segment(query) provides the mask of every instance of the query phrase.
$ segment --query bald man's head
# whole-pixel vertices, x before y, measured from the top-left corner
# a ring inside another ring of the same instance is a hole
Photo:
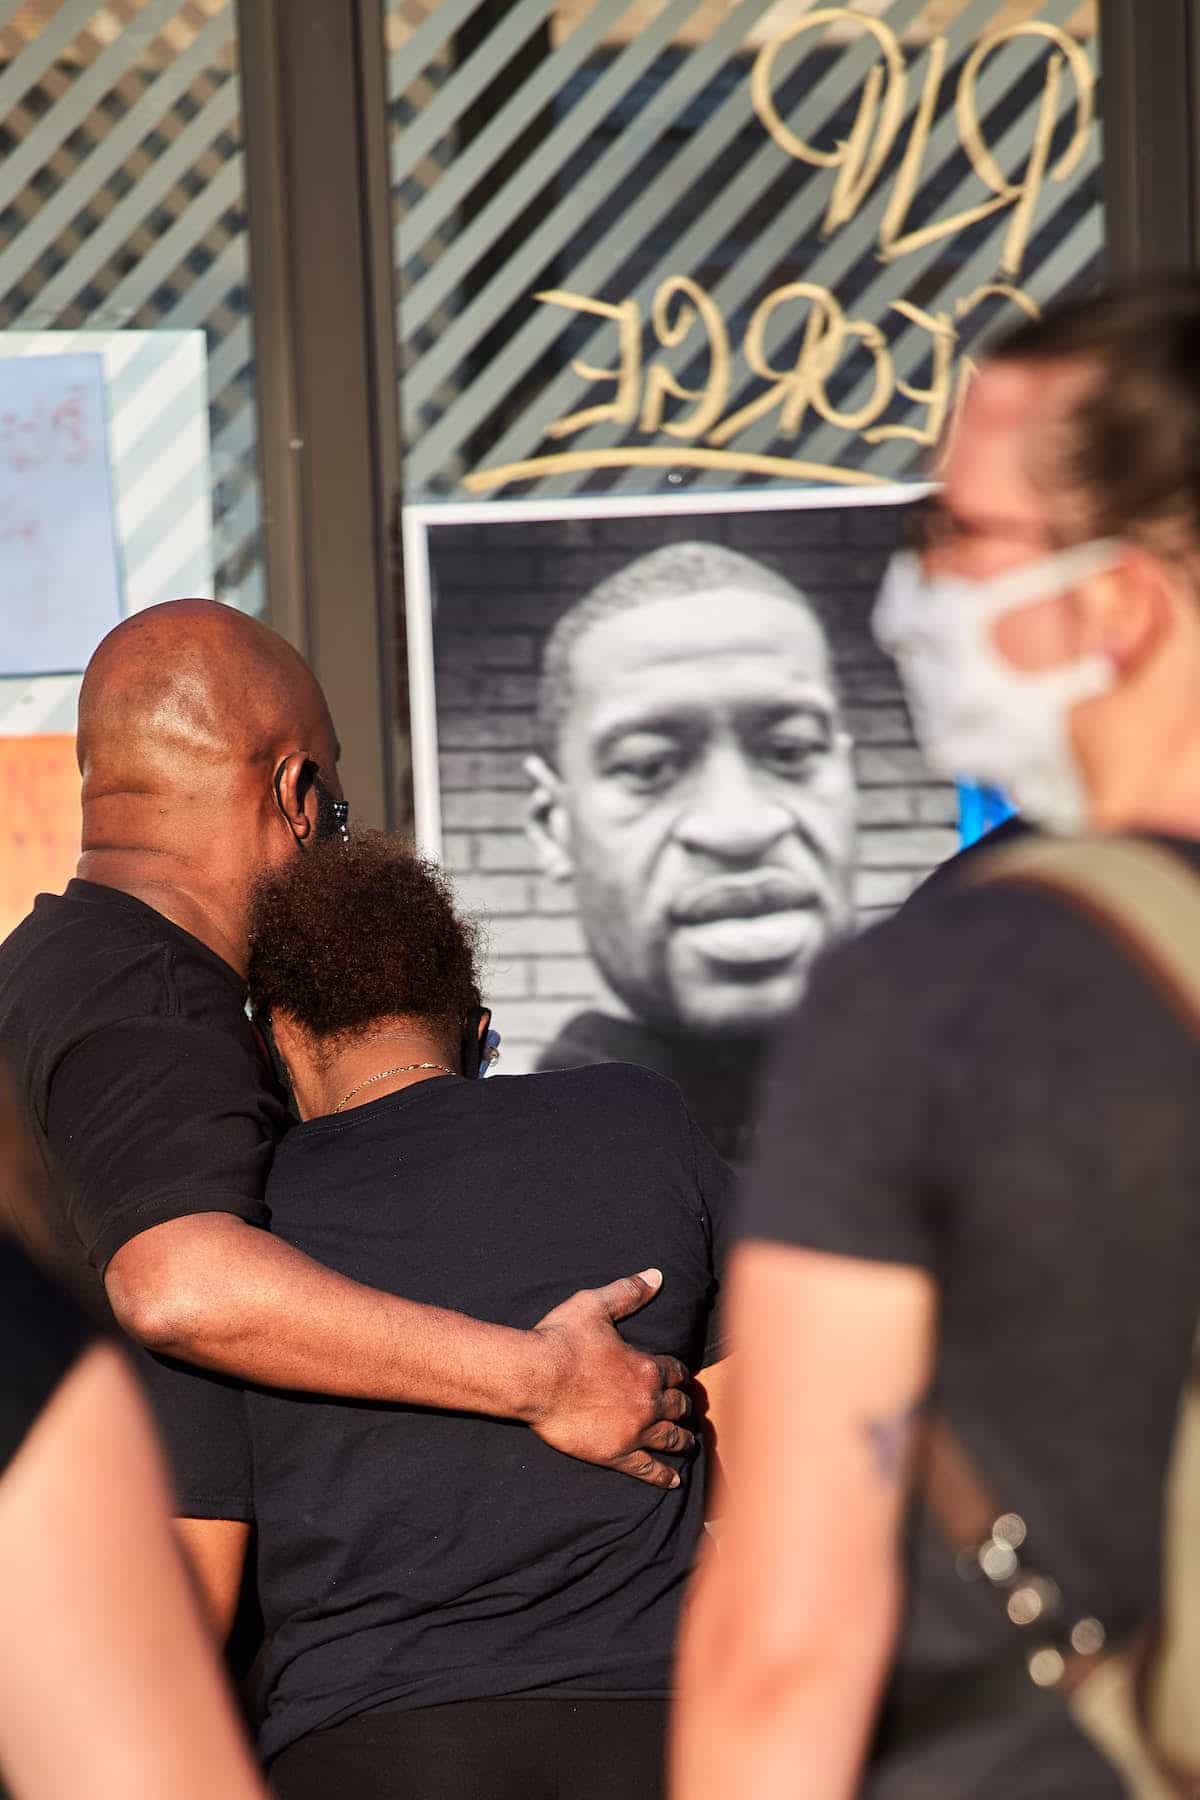
[[[190,892],[203,887],[240,910],[249,882],[327,828],[332,802],[342,797],[336,771],[338,747],[324,696],[309,666],[285,640],[260,622],[214,601],[189,598],[152,607],[123,621],[101,642],[84,674],[77,740],[84,814],[82,875],[136,892],[186,882]]]
[[[126,619],[105,637],[92,658],[83,680],[79,707],[78,754],[85,787],[98,792],[127,784],[168,789],[177,782],[193,787],[200,767],[225,780],[265,764],[275,752],[317,735],[332,744],[333,733],[323,695],[308,665],[285,640],[260,622],[223,604],[203,599],[184,599],[155,606]]]

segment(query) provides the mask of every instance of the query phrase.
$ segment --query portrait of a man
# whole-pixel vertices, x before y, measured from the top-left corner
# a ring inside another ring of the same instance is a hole
[[[684,542],[653,550],[601,582],[558,622],[545,647],[537,713],[539,747],[526,766],[534,784],[528,828],[546,874],[572,883],[583,935],[603,985],[603,1003],[572,1018],[538,1060],[544,1069],[618,1058],[652,1066],[675,1078],[707,1132],[727,1155],[739,1152],[764,1045],[772,1029],[798,1003],[812,960],[851,919],[856,796],[850,739],[845,729],[825,630],[807,598],[783,577],[748,556],[714,543]]]
[[[451,869],[463,900],[483,917],[488,949],[484,982],[503,1041],[499,1074],[626,1059],[674,1079],[706,1133],[728,1159],[744,1161],[758,1102],[765,1051],[776,1028],[801,998],[817,957],[840,935],[893,910],[957,845],[955,792],[923,765],[894,669],[872,639],[870,615],[908,489],[855,494],[704,495],[529,504],[441,504],[419,509],[423,551],[407,561],[430,637],[432,684],[415,716],[437,717],[437,744],[415,738],[419,840]]]

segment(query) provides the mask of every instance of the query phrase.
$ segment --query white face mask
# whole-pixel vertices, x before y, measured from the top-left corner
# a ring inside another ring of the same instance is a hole
[[[1071,740],[1070,715],[1077,704],[1111,691],[1116,675],[1108,658],[1096,653],[1040,672],[1023,671],[1009,664],[992,643],[991,625],[1001,615],[1057,595],[1116,566],[1125,549],[1118,540],[1103,540],[1079,546],[984,581],[953,575],[925,576],[916,555],[902,552],[891,560],[872,620],[877,642],[898,664],[923,752],[933,771],[950,778],[966,778],[1004,789],[1024,815],[1050,830],[1071,835],[1087,828],[1089,800]]]

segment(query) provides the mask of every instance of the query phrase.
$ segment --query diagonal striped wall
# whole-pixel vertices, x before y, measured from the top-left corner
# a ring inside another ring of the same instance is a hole
[[[211,486],[214,579],[216,596],[251,611],[263,608],[249,290],[234,0],[42,0],[20,5],[0,0],[0,328],[21,333],[130,331],[203,334],[207,365],[209,433],[170,432],[170,413],[155,397],[164,375],[152,354],[142,358],[146,394],[125,396],[132,413],[157,415],[163,440],[142,444],[161,472],[126,553],[129,591],[181,592],[194,577],[194,549],[178,529],[182,507],[192,505],[198,479]]]
[[[409,498],[646,492],[780,480],[888,481],[914,472],[971,351],[994,325],[1100,276],[1103,260],[1095,8],[1075,0],[865,0],[856,6],[815,6],[811,0],[509,0],[393,0],[389,16],[392,158],[406,468]],[[851,142],[864,127],[863,180],[839,212],[837,146]],[[775,371],[795,372],[809,398],[763,407]],[[890,105],[896,129],[870,165]],[[872,83],[880,84],[874,113],[862,109]],[[715,342],[724,378],[712,384]]]

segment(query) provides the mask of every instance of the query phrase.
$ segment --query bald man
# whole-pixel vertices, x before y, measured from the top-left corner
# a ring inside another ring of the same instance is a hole
[[[581,924],[604,989],[603,1005],[570,1021],[539,1059],[542,1069],[618,1060],[643,1064],[675,1080],[716,1149],[734,1162],[744,1157],[766,1036],[798,1001],[816,955],[849,920],[856,798],[851,755],[823,628],[807,598],[774,570],[718,544],[689,541],[656,549],[602,582],[561,620],[546,644],[539,707],[540,753],[526,765],[534,785],[529,830],[546,873],[573,882]]]
[[[179,1367],[184,1364],[269,1385],[521,1418],[555,1448],[666,1487],[678,1478],[652,1455],[685,1409],[679,1364],[630,1351],[611,1324],[652,1297],[655,1279],[629,1278],[572,1298],[529,1331],[505,1329],[362,1287],[327,1270],[270,1235],[262,1194],[268,1165],[288,1116],[244,1007],[248,901],[258,874],[278,868],[345,823],[334,730],[321,689],[302,658],[264,625],[214,603],[189,599],[131,616],[102,642],[81,689],[78,750],[83,786],[83,850],[77,877],[62,896],[44,896],[0,949],[0,1030],[40,1152],[59,1177],[64,1209],[55,1226],[65,1254],[88,1269],[121,1326],[156,1358],[146,1358],[160,1417],[200,1514],[220,1519],[228,1482],[223,1424],[232,1388]]]

